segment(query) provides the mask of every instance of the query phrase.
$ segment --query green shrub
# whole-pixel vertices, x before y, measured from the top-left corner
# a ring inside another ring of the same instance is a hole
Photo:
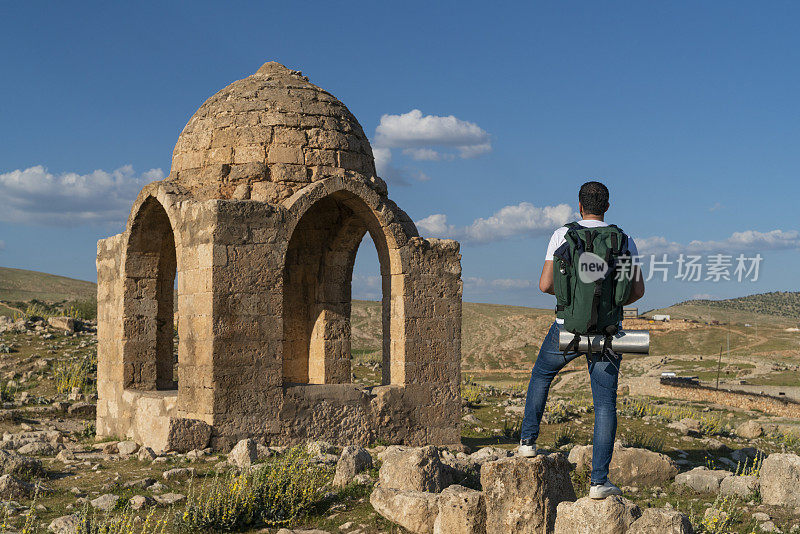
[[[554,436],[553,444],[556,449],[560,447],[574,442],[576,437],[575,431],[570,427],[564,427],[557,430]]]
[[[310,509],[321,500],[324,487],[331,477],[331,469],[311,463],[311,459],[304,448],[293,448],[269,462],[239,473],[234,472],[214,479],[189,496],[185,510],[175,517],[179,530],[191,532],[204,531],[231,531],[259,525],[274,526],[288,524]]]

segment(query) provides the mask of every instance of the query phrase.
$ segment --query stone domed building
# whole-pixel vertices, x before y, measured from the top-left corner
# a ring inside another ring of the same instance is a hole
[[[158,450],[189,450],[210,445],[225,450],[246,436],[270,444],[287,444],[307,439],[364,444],[378,440],[410,444],[460,442],[461,267],[458,242],[420,238],[412,220],[387,197],[386,185],[376,174],[371,148],[359,123],[342,103],[298,72],[268,62],[254,74],[230,85],[207,100],[189,121],[176,143],[169,177],[146,186],[135,201],[124,233],[98,242],[98,435],[127,437]],[[382,277],[382,385],[366,389],[351,383],[350,319],[352,270],[359,244],[368,231],[377,249]],[[177,321],[177,366],[174,353],[176,317]]]

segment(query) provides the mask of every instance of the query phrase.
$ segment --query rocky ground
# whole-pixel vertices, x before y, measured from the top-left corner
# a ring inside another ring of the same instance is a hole
[[[687,401],[642,394],[620,396],[619,440],[610,476],[625,489],[625,497],[597,504],[586,499],[593,414],[585,388],[565,377],[553,391],[539,443],[547,452],[533,461],[512,457],[524,403],[524,389],[467,381],[463,386],[464,409],[461,447],[409,449],[376,444],[368,448],[338,447],[317,441],[290,450],[244,441],[227,455],[208,450],[158,454],[119,437],[98,442],[94,436],[94,390],[96,337],[91,323],[79,324],[64,319],[17,321],[0,319],[0,469],[0,499],[6,532],[74,532],[80,521],[88,517],[94,526],[118,524],[117,532],[219,531],[228,528],[242,531],[342,533],[461,532],[634,532],[800,532],[800,440],[795,432],[796,420],[754,410],[712,404],[702,400]],[[285,509],[266,511],[252,490],[278,487],[298,489],[297,494],[276,493],[271,502],[286,503]],[[360,358],[354,372],[357,381],[368,383],[380,373],[376,359]],[[288,514],[295,517],[284,525],[275,519]],[[94,531],[85,522],[79,532]]]

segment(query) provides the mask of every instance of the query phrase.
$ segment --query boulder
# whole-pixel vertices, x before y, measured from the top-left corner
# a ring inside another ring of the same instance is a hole
[[[711,470],[704,466],[700,466],[686,472],[678,474],[675,478],[675,485],[681,485],[686,486],[697,492],[708,493],[718,493],[722,480],[733,475],[730,471],[722,470]]]
[[[312,529],[308,530],[304,529],[298,530],[292,530],[284,528],[280,528],[276,534],[331,534],[327,531],[325,531],[318,529]]]
[[[195,449],[203,449],[207,447],[211,437],[212,429],[210,425],[203,421],[195,419],[181,418],[170,418],[167,440],[167,449],[182,453],[185,453]]]
[[[162,506],[171,506],[177,504],[186,500],[186,496],[182,494],[178,493],[166,493],[162,494],[153,496],[153,500],[158,504]]]
[[[358,446],[346,446],[343,451],[337,462],[333,483],[334,487],[343,487],[350,483],[356,475],[369,468],[372,467],[372,458],[368,451],[362,447]]]
[[[484,496],[482,492],[471,489],[458,485],[451,485],[441,492],[438,501],[438,515],[434,521],[433,534],[486,534],[486,513]]]
[[[0,449],[0,473],[17,475],[22,477],[33,476],[40,476],[45,474],[40,460],[19,455],[15,452]]]
[[[612,496],[601,500],[596,500],[584,497],[574,502],[563,502],[558,505],[554,533],[559,534],[624,534],[642,514],[640,509],[636,504],[621,496]]]
[[[668,508],[649,508],[644,510],[640,518],[635,521],[627,531],[626,534],[693,534],[694,530],[688,517],[674,509]]]
[[[800,456],[787,453],[774,453],[765,458],[762,464],[760,472],[760,492],[763,504],[772,505],[783,505],[793,507],[800,507]]]
[[[409,448],[393,446],[386,449],[380,456],[383,462],[379,472],[379,484],[385,488],[391,489],[438,493],[447,486],[449,482],[446,469],[440,459],[438,451],[434,445],[420,448]]]
[[[617,443],[614,448],[610,469],[609,477],[616,484],[620,486],[651,486],[664,485],[675,477],[678,472],[677,466],[673,460],[668,456],[645,449],[624,447]],[[593,445],[584,446],[578,445],[571,449],[568,460],[575,465],[577,469],[591,468]]]
[[[73,534],[78,531],[81,524],[80,514],[72,514],[70,515],[62,516],[55,519],[48,525],[48,530],[54,534]]]
[[[125,456],[128,456],[133,454],[137,451],[139,447],[137,443],[133,441],[128,440],[117,443],[118,454]]]
[[[255,441],[248,438],[246,439],[240,440],[228,455],[228,462],[232,465],[241,468],[246,468],[251,466],[258,458],[258,453]]]
[[[52,327],[56,329],[71,333],[75,333],[76,323],[75,318],[69,317],[51,317],[47,319],[48,324]]]
[[[35,486],[17,478],[12,475],[6,474],[1,476],[0,477],[0,500],[9,501],[7,500],[25,499],[30,498],[35,492]]]
[[[401,526],[413,534],[432,534],[435,521],[439,512],[438,503],[439,494],[417,491],[401,490],[384,487],[378,483],[373,490],[370,496],[370,503],[376,512],[388,520]]]
[[[18,448],[17,452],[24,455],[45,456],[55,456],[60,448],[48,442],[40,441],[32,441]]]
[[[112,494],[104,494],[90,501],[91,506],[96,509],[106,512],[113,510],[117,505],[119,501],[120,497],[116,495]]]
[[[140,495],[136,495],[131,497],[129,501],[130,508],[134,510],[141,510],[146,507],[153,506],[156,501],[152,497]]]
[[[528,533],[536,533],[552,530],[556,517],[556,508],[561,501],[575,501],[575,494],[570,475],[571,465],[561,453],[546,455],[540,455],[533,458],[511,457],[485,463],[481,468],[480,480],[484,493],[487,519],[486,524],[487,534]]]
[[[759,490],[759,481],[757,476],[730,476],[723,479],[720,484],[720,493],[725,496],[736,496],[744,499],[748,499]]]
[[[753,420],[748,420],[737,427],[735,431],[736,435],[745,439],[755,439],[762,436],[764,432],[762,425],[757,421]]]

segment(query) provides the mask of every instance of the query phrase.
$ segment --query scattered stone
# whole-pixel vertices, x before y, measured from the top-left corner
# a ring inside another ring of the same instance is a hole
[[[393,489],[384,487],[379,483],[373,490],[370,497],[370,504],[379,514],[388,520],[401,526],[414,534],[432,534],[436,518],[438,514],[438,497],[437,493]]]
[[[154,495],[153,498],[155,502],[162,506],[171,506],[178,503],[182,502],[186,500],[186,496],[182,494],[178,493],[166,493],[158,495]]]
[[[137,453],[137,459],[141,461],[150,461],[154,460],[157,456],[155,452],[149,447],[140,447]]]
[[[443,490],[439,497],[438,504],[439,513],[434,522],[433,534],[480,534],[486,532],[486,512],[484,496],[482,492],[474,490],[458,485],[451,485]]]
[[[540,455],[533,458],[512,457],[485,463],[481,468],[480,478],[485,497],[487,534],[527,533],[551,531],[556,521],[556,508],[561,501],[575,501],[575,493],[570,476],[571,466],[562,454],[556,453],[549,455]]]
[[[76,322],[74,318],[68,317],[51,317],[47,319],[48,324],[52,327],[72,334],[75,332],[76,326]]]
[[[122,486],[125,489],[139,489],[143,490],[149,488],[158,481],[152,478],[144,478],[142,479],[134,480],[125,482]]]
[[[60,461],[63,463],[70,463],[76,461],[76,457],[73,451],[65,448],[60,451],[56,456],[56,460]]]
[[[343,450],[341,455],[337,462],[333,483],[334,487],[343,487],[350,483],[356,475],[373,466],[372,458],[368,451],[362,447],[356,446],[346,446]]]
[[[72,514],[70,515],[62,516],[55,519],[48,525],[48,530],[54,534],[73,534],[78,531],[81,523],[79,514]]]
[[[110,494],[105,494],[90,501],[91,506],[96,509],[106,512],[110,511],[116,507],[119,501],[120,497],[116,495],[108,493]]]
[[[643,514],[636,504],[621,496],[612,496],[601,500],[596,500],[584,497],[574,502],[561,502],[558,506],[554,534],[618,534],[626,532],[637,519]]]
[[[378,456],[383,462],[379,472],[379,484],[385,488],[390,489],[429,492],[437,493],[443,490],[449,483],[445,467],[441,462],[438,451],[434,445],[420,448],[409,448],[394,446],[388,448]]]
[[[4,474],[11,474],[24,477],[31,476],[40,476],[45,474],[40,460],[19,455],[15,452],[0,449],[0,472]]]
[[[131,509],[136,510],[140,510],[146,507],[152,506],[157,502],[152,497],[140,495],[137,495],[132,497],[129,502]]]
[[[640,518],[635,521],[627,531],[626,534],[692,534],[694,531],[689,518],[685,515],[677,511],[670,508],[649,508],[644,510]]]
[[[139,447],[137,443],[129,440],[130,441],[125,441],[117,443],[117,449],[119,454],[123,456],[128,456],[133,454],[137,451]]]
[[[771,505],[780,505],[796,507],[800,506],[800,456],[787,453],[774,453],[765,458],[762,464],[760,472],[760,493],[764,504]]]
[[[34,441],[26,444],[17,449],[17,453],[25,455],[44,456],[52,456],[56,454],[59,449],[50,443],[39,441]]]
[[[697,492],[706,493],[719,493],[721,480],[734,475],[730,471],[722,470],[711,470],[704,466],[699,466],[687,472],[678,474],[675,478],[675,485],[681,485],[686,486]]]
[[[249,438],[239,441],[237,444],[230,452],[227,457],[229,463],[234,466],[241,468],[249,467],[258,459],[258,454],[255,441]]]
[[[747,439],[755,439],[762,436],[764,432],[762,425],[758,422],[754,420],[750,420],[741,424],[737,427],[735,431],[736,435],[742,438]]]
[[[0,499],[4,500],[25,499],[30,498],[35,492],[35,486],[17,478],[12,475],[7,474],[0,476]]]
[[[678,472],[676,463],[668,456],[645,449],[625,447],[617,443],[615,445],[610,470],[610,478],[617,484],[627,486],[649,486],[662,485],[673,479]],[[591,468],[593,446],[575,445],[569,453],[569,461],[576,465],[577,469]]]
[[[180,480],[178,481],[186,480],[194,476],[195,472],[195,468],[174,468],[164,472],[162,476],[165,481]]]
[[[757,521],[761,522],[770,520],[771,518],[769,515],[763,512],[755,512],[752,514],[752,518]]]

